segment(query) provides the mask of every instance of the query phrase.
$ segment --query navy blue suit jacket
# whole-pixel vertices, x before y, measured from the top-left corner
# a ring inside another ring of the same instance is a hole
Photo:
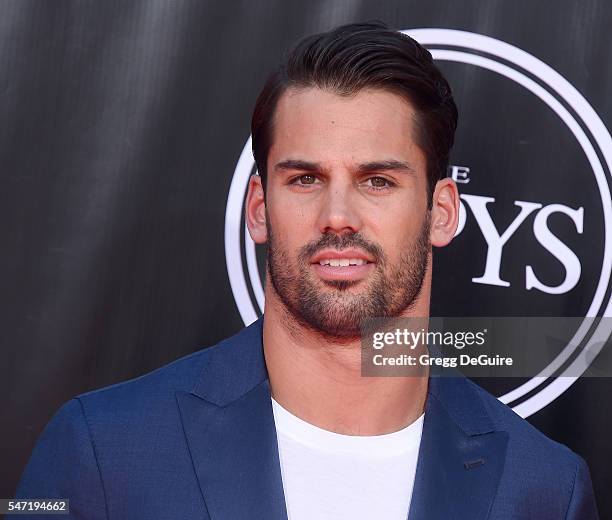
[[[258,520],[287,519],[268,376],[262,349],[262,318],[232,337],[139,378],[78,396],[64,405],[52,419],[40,437],[20,482],[16,497],[69,498],[71,518],[87,519]],[[445,520],[596,519],[597,513],[588,469],[583,459],[564,446],[550,440],[489,393],[465,378],[430,377],[423,430],[409,520]]]

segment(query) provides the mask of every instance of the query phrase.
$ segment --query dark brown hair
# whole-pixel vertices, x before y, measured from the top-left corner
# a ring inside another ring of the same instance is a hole
[[[251,125],[253,153],[265,191],[267,175],[267,157],[272,143],[274,113],[281,95],[289,88],[304,88],[313,87],[330,90],[343,96],[350,96],[365,88],[378,88],[393,92],[407,99],[416,110],[415,139],[426,156],[430,207],[433,190],[437,181],[445,176],[448,166],[449,152],[453,144],[458,115],[449,84],[435,65],[431,53],[413,39],[378,22],[346,24],[330,31],[310,36],[300,41],[283,62],[269,77],[256,102]]]

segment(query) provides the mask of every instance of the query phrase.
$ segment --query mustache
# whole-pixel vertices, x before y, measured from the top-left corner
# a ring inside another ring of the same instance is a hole
[[[376,259],[380,263],[384,263],[386,256],[382,248],[378,245],[367,240],[357,232],[351,232],[340,235],[329,233],[323,234],[320,238],[307,244],[301,248],[298,256],[301,262],[308,262],[311,257],[321,250],[330,248],[340,250],[351,247],[361,249],[367,252]]]

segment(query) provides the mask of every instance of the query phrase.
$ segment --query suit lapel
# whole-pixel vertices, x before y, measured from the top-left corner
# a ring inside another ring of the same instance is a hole
[[[496,431],[484,407],[482,399],[470,382],[463,377],[438,377],[432,376],[429,383],[430,387],[426,407],[422,437],[409,516],[408,520],[441,520],[458,519],[483,520],[487,518],[494,498],[504,465],[508,437],[505,431]]]
[[[273,520],[287,520],[270,389],[261,346],[261,319],[237,335],[204,352],[207,357],[203,374],[191,392],[177,392],[176,396],[185,433],[198,481],[211,520],[258,518]]]
[[[191,392],[177,392],[176,396],[182,422],[200,488],[210,516],[214,520],[252,518],[287,519],[270,390],[262,343],[263,317],[236,335],[203,352],[203,370]],[[432,376],[430,380],[421,443],[411,504],[408,520],[466,519],[483,520],[487,518],[504,466],[507,438],[507,432],[497,431],[475,386],[464,377],[448,377]]]

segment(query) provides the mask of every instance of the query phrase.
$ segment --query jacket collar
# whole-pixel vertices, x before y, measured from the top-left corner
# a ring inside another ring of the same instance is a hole
[[[199,483],[210,517],[214,520],[230,518],[287,519],[269,383],[263,352],[263,316],[235,335],[204,351],[204,367],[191,392],[177,392],[177,399],[185,432]],[[423,430],[409,520],[459,518],[486,519],[504,466],[507,432],[498,431],[476,387],[463,376],[455,377],[430,377]]]
[[[263,352],[263,317],[260,318],[236,334],[205,350],[203,354],[206,358],[203,369],[192,390],[192,394],[218,406],[223,407],[240,398],[267,379],[268,375]]]

